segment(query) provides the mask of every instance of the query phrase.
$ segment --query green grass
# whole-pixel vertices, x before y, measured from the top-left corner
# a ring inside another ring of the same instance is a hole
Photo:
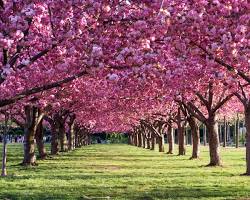
[[[76,150],[44,161],[39,161],[39,166],[27,168],[17,165],[22,159],[22,146],[10,144],[8,147],[8,177],[0,178],[0,199],[109,199],[117,199],[132,200],[183,199],[245,199],[250,198],[250,177],[240,176],[240,174],[245,172],[244,149],[237,149],[232,148],[222,149],[222,155],[224,167],[209,168],[204,166],[208,163],[208,149],[203,147],[201,155],[202,160],[188,160],[191,153],[190,146],[186,156],[169,155],[136,147],[125,145],[93,145]]]

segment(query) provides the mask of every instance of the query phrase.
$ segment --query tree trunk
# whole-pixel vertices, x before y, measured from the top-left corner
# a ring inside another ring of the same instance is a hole
[[[231,137],[231,131],[230,124],[228,121],[227,126],[227,143],[228,141],[230,145]]]
[[[186,151],[185,144],[185,133],[184,126],[180,124],[178,124],[178,137],[179,147],[179,151],[178,155],[185,155]]]
[[[1,176],[3,177],[7,176],[7,134],[8,118],[6,113],[5,116],[5,122],[4,126],[3,139],[3,148],[2,153],[3,151],[2,158],[2,167]]]
[[[224,115],[224,125],[223,138],[223,147],[226,147],[227,135],[227,127],[226,118]]]
[[[79,144],[78,140],[79,142],[79,135],[78,137],[79,131],[77,128],[75,131],[75,147],[77,148]]]
[[[223,139],[222,134],[222,129],[221,124],[218,124],[219,130],[219,138],[220,144]]]
[[[59,137],[59,126],[57,121],[54,121],[52,125],[51,126],[51,154],[53,155],[57,155],[59,152],[59,141],[58,143]]]
[[[154,134],[152,132],[151,137],[151,150],[155,150],[155,148],[156,138]]]
[[[150,143],[150,137],[149,134],[146,140],[147,140],[147,149],[150,149],[151,148]]]
[[[46,150],[44,145],[43,136],[43,127],[42,120],[37,127],[36,133],[35,136],[37,147],[39,155],[40,160],[41,159],[45,159],[47,155]]]
[[[4,133],[3,140],[3,148],[2,163],[2,170],[1,175],[2,177],[7,176],[7,166],[6,168],[7,164],[7,139],[5,134]]]
[[[205,147],[207,143],[207,134],[206,125],[203,125],[203,143]]]
[[[62,122],[60,122],[59,131],[60,147],[60,151],[62,152],[66,152],[68,149],[67,142],[67,138],[65,128],[65,124]]]
[[[200,154],[200,140],[199,127],[197,121],[194,117],[189,117],[188,120],[191,130],[192,138],[192,142],[193,146],[192,151],[192,155],[190,159],[195,159],[199,158]]]
[[[91,145],[91,137],[89,133],[88,138],[88,145]]]
[[[236,124],[235,135],[235,142],[236,148],[239,148],[239,118],[237,113],[237,118],[236,122],[235,126]]]
[[[146,148],[146,138],[144,134],[142,134],[143,145],[141,146],[144,148]]]
[[[245,106],[245,119],[246,135],[246,175],[250,176],[250,104],[249,102],[247,106]]]
[[[160,152],[164,152],[164,134],[160,134],[162,135],[158,137],[159,153]]]
[[[137,146],[138,144],[138,138],[137,133],[134,133],[134,146]]]
[[[69,138],[68,143],[68,149],[70,150],[74,150],[75,146],[74,148],[74,135],[75,137],[74,130],[74,123],[75,122],[69,124],[69,136],[68,140]]]
[[[210,162],[208,165],[209,166],[221,166],[220,149],[219,137],[218,132],[218,124],[216,121],[215,117],[210,117],[207,121],[207,125],[209,144]]]
[[[132,145],[131,135],[128,135],[128,145]]]
[[[35,147],[35,132],[34,128],[31,128],[25,127],[24,134],[25,132],[24,141],[24,154],[23,165],[34,165],[36,164]]]
[[[169,147],[167,154],[173,154],[174,146],[174,130],[170,125],[168,128],[168,135],[167,135]]]
[[[24,131],[24,154],[23,165],[34,165],[36,164],[35,147],[35,135],[38,123],[40,123],[37,121],[38,117],[38,108],[29,106],[25,106],[25,113],[26,119]]]
[[[133,145],[134,145],[134,136],[133,132],[130,136],[130,144]]]
[[[142,137],[141,133],[138,133],[138,147],[142,147]]]

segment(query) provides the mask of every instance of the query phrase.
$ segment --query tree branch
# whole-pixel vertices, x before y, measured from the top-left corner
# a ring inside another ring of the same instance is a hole
[[[228,71],[233,72],[234,72],[242,78],[249,83],[250,83],[250,77],[246,75],[243,71],[239,70],[236,70],[236,67],[233,66],[224,62],[223,60],[215,56],[210,52],[204,48],[200,45],[192,41],[193,44],[199,48],[205,53],[212,59],[217,63],[226,68]]]
[[[48,53],[48,52],[56,47],[57,47],[58,44],[53,44],[52,47],[49,47],[45,49],[38,53],[30,59],[30,64],[34,63],[34,62],[40,58]],[[19,64],[17,67],[17,69],[21,69],[27,66],[28,65],[23,64]]]
[[[54,88],[59,87],[66,83],[70,82],[84,75],[88,74],[89,73],[85,70],[84,70],[79,73],[75,75],[65,78],[65,79],[54,82],[41,86],[35,87],[31,89],[26,90],[18,94],[13,97],[6,99],[4,99],[0,100],[0,107],[1,107],[12,104],[30,95],[38,93],[44,91],[49,90]]]
[[[193,103],[189,102],[187,103],[183,102],[183,104],[190,113],[196,118],[200,121],[204,123],[205,123],[207,119],[206,118],[202,113]]]
[[[207,109],[209,110],[209,103],[199,92],[195,92],[196,95]]]
[[[221,101],[217,103],[217,104],[212,110],[213,114],[214,113],[221,107],[229,100],[234,96],[234,93],[231,94],[226,97]]]

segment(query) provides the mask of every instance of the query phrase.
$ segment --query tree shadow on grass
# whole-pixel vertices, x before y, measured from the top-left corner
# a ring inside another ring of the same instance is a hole
[[[242,190],[242,188],[236,187],[225,187],[215,186],[205,187],[201,186],[189,187],[164,187],[143,191],[134,189],[124,186],[115,186],[111,188],[109,187],[86,186],[82,187],[76,187],[70,191],[71,188],[63,187],[49,186],[51,191],[50,193],[45,191],[41,192],[32,190],[30,187],[30,193],[25,194],[23,193],[18,194],[13,191],[5,192],[0,194],[0,198],[5,199],[34,199],[38,200],[47,199],[62,199],[60,200],[69,199],[102,199],[106,199],[106,197],[110,197],[110,200],[114,199],[119,200],[139,200],[172,199],[181,199],[185,200],[190,199],[198,199],[205,198],[214,199],[218,198],[223,199],[240,199],[247,198],[246,194],[250,192],[250,191]]]
[[[215,198],[226,199],[235,199],[246,198],[250,196],[246,196],[246,191],[242,191],[242,188],[237,187],[231,188],[233,187],[209,187],[195,186],[197,187],[188,188],[172,187],[159,189],[155,189],[151,190],[146,193],[141,193],[130,199],[133,200],[144,200],[149,199],[147,200],[162,199],[191,199],[196,199],[207,198],[211,199]],[[250,193],[250,188],[249,191]]]

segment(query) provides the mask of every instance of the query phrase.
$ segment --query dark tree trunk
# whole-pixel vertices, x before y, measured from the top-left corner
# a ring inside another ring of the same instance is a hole
[[[35,147],[35,130],[32,128],[25,127],[24,134],[25,134],[24,139],[24,154],[23,165],[34,165],[36,164]]]
[[[250,176],[250,103],[248,103],[246,107],[245,105],[245,118],[246,134],[246,175]]]
[[[215,119],[215,117],[210,117],[207,121],[207,126],[209,142],[210,161],[211,162],[207,165],[210,166],[221,166],[220,149],[219,137],[218,132],[218,124]]]
[[[67,142],[67,138],[65,128],[65,124],[62,122],[60,122],[59,131],[60,147],[60,151],[62,152],[66,152],[68,149]]]
[[[188,117],[188,121],[191,129],[192,139],[193,148],[192,149],[192,155],[190,159],[195,159],[199,158],[200,154],[200,140],[199,127],[197,121],[198,120],[193,117]]]
[[[146,140],[147,140],[147,149],[150,149],[151,148],[150,143],[150,137],[149,134]]]
[[[43,139],[43,127],[42,120],[37,127],[36,133],[35,136],[37,147],[39,155],[38,157],[41,159],[45,159],[47,155]]]
[[[224,115],[224,125],[223,138],[223,147],[226,147],[227,137],[227,125],[226,118]]]
[[[154,134],[152,132],[151,137],[151,150],[155,150],[156,138]]]
[[[179,151],[178,155],[184,155],[186,154],[185,139],[185,132],[184,128],[185,129],[183,125],[181,124],[179,124],[178,127],[178,137],[179,147]]]
[[[142,137],[141,133],[138,133],[138,147],[142,147]]]
[[[51,154],[53,155],[57,155],[59,152],[59,126],[57,121],[54,121],[52,125],[51,123]]]
[[[229,121],[227,124],[227,142],[230,142],[231,140],[231,129]]]
[[[168,128],[168,135],[167,136],[169,147],[167,154],[173,154],[174,148],[174,131],[172,127],[170,125]]]
[[[164,152],[164,134],[161,134],[161,136],[158,136],[158,142],[159,148],[159,152]]]
[[[146,138],[144,134],[142,134],[142,141],[143,139],[142,143],[143,141],[142,147],[145,148],[146,148]]]
[[[7,129],[8,123],[8,118],[6,113],[5,115],[5,122],[4,126],[3,139],[3,143],[2,158],[2,165],[1,176],[3,177],[7,176],[7,135],[8,129],[7,131],[8,127]]]
[[[75,137],[74,129],[75,131],[74,125],[74,121],[71,121],[69,124],[69,133],[68,148],[70,150],[74,150],[75,149],[74,142],[74,135]]]
[[[222,129],[221,124],[218,124],[219,130],[219,138],[220,144],[223,139],[222,134]]]
[[[128,135],[128,145],[132,145],[132,140],[131,135]]]
[[[2,162],[2,170],[1,175],[2,177],[7,176],[7,143],[6,132],[3,137],[3,147]]]
[[[235,129],[235,142],[236,148],[239,148],[239,118],[237,114],[237,118],[235,126],[236,126]]]
[[[203,125],[203,143],[205,147],[207,143],[207,132],[206,125]]]
[[[138,146],[138,134],[136,133],[134,133],[134,146]]]
[[[39,119],[41,120],[40,118],[40,114],[38,108],[29,106],[25,106],[25,110],[26,120],[24,131],[25,136],[24,137],[24,154],[23,165],[34,165],[36,164],[35,147],[35,135],[37,127],[40,122]]]
[[[134,145],[135,145],[134,142],[134,135],[133,132],[130,136],[130,139],[131,143],[129,144]]]
[[[78,137],[79,131],[77,128],[75,131],[75,147],[77,148],[79,144],[78,140],[79,142],[79,135]]]

